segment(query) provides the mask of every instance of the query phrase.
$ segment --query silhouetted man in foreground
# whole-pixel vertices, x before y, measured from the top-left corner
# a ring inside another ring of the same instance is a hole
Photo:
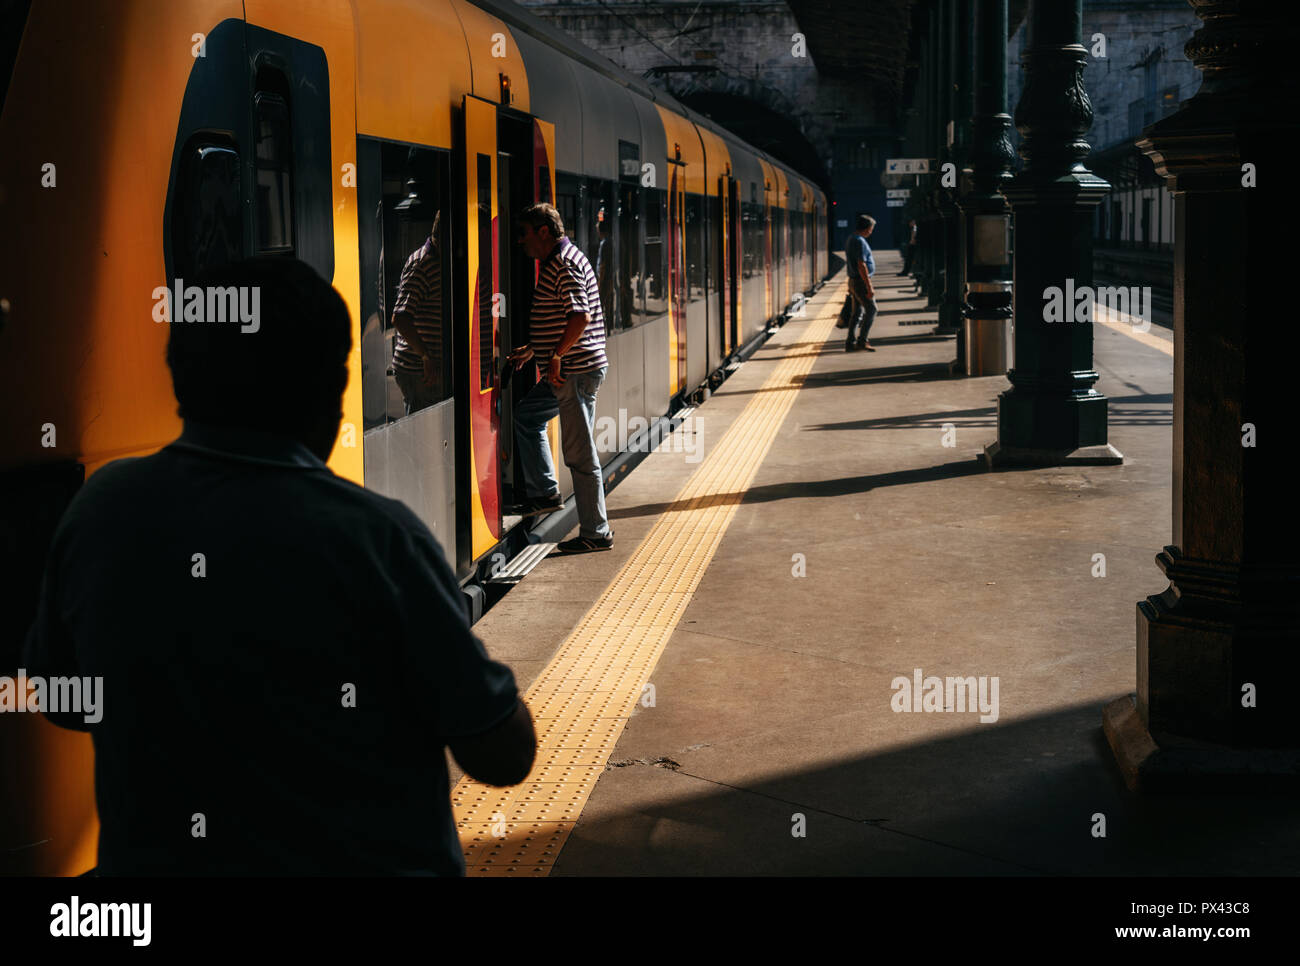
[[[55,535],[25,662],[29,675],[102,677],[102,721],[87,726],[80,715],[49,715],[62,725],[92,732],[95,750],[96,796],[101,823],[98,862],[102,874],[462,874],[464,865],[451,814],[444,744],[470,775],[492,784],[516,784],[530,769],[536,745],[531,720],[507,668],[490,660],[468,627],[457,582],[430,532],[405,506],[335,476],[325,465],[338,433],[352,334],[348,311],[339,295],[308,266],[295,260],[263,258],[228,266],[194,282],[205,292],[220,285],[256,289],[261,319],[256,333],[227,322],[173,322],[166,354],[185,427],[179,439],[153,456],[112,462],[93,475],[70,506]]]

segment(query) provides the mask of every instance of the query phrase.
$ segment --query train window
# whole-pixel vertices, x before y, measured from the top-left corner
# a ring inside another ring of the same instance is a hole
[[[278,93],[259,91],[254,97],[254,182],[258,253],[292,253],[294,249],[293,210],[292,143],[289,108],[285,99]]]
[[[538,193],[539,203],[554,204],[551,194],[551,179],[549,166],[545,165],[538,165]]]
[[[705,291],[704,200],[701,196],[687,193],[685,200],[685,231],[686,235],[685,250],[688,298],[693,301],[703,297]]]
[[[618,220],[615,243],[619,267],[616,298],[621,326],[627,329],[644,317],[645,310],[642,263],[643,251],[640,176],[640,146],[620,139],[618,143],[619,170]]]
[[[582,182],[576,176],[565,173],[556,173],[556,191],[557,199],[555,205],[560,214],[567,234],[573,243],[578,245],[585,253],[587,248],[587,240],[585,236],[585,227],[581,213]]]
[[[723,204],[720,196],[711,196],[709,200],[708,239],[708,247],[705,259],[708,264],[717,266],[718,272],[707,272],[706,286],[720,287],[725,277],[725,270],[722,260],[722,238]]]
[[[617,327],[617,299],[619,271],[615,245],[613,193],[611,182],[589,179],[587,183],[586,226],[586,254],[597,279],[603,315],[607,334]]]
[[[451,337],[447,306],[449,269],[445,209],[450,168],[447,153],[367,138],[358,138],[357,183],[358,188],[363,410],[367,429],[390,422],[451,397]],[[406,337],[418,336],[423,355]],[[429,359],[426,383],[425,355]]]
[[[759,219],[759,206],[752,203],[742,203],[742,278],[750,278],[761,265],[761,257],[759,253],[759,248],[761,239]]]
[[[239,260],[242,255],[242,240],[240,158],[233,142],[218,135],[205,133],[195,137],[181,154],[176,191],[173,200],[171,244],[173,273],[180,278],[191,277],[201,270]]]
[[[645,247],[643,271],[644,279],[644,310],[648,318],[668,312],[664,236],[666,193],[663,189],[652,189],[642,191],[645,202],[645,224],[644,229]]]
[[[616,297],[621,327],[630,328],[644,312],[641,287],[641,245],[640,190],[635,185],[621,184],[619,188],[617,255],[620,267],[617,280],[618,287]]]

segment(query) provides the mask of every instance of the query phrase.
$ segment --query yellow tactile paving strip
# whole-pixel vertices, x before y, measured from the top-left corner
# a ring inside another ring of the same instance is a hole
[[[811,353],[792,353],[779,364],[651,530],[525,694],[538,734],[537,758],[533,770],[518,787],[496,788],[463,778],[452,792],[453,809],[469,875],[547,876],[605,766],[623,728],[738,507],[735,495],[747,492],[817,355]],[[813,343],[825,342],[834,327],[835,312],[815,316],[804,334]],[[841,282],[807,305],[810,313],[838,307],[844,294]]]
[[[1144,344],[1157,349],[1167,355],[1173,356],[1173,342],[1162,338],[1150,332],[1148,322],[1148,331],[1141,331],[1142,320],[1128,313],[1108,307],[1097,309],[1096,318],[1097,323],[1124,334]]]

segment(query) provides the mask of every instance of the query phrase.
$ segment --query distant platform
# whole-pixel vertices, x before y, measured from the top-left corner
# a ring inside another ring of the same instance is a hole
[[[1126,457],[1122,465],[988,472],[977,457],[996,436],[996,400],[1006,377],[948,378],[956,344],[898,271],[897,253],[881,252],[877,279],[879,314],[870,336],[877,351],[846,353],[834,320],[845,292],[842,274],[809,302],[805,317],[790,320],[677,430],[695,437],[666,441],[608,496],[615,546],[611,552],[545,560],[475,626],[492,655],[513,666],[539,727],[538,762],[525,784],[499,790],[462,780],[452,795],[470,874],[579,875],[752,874],[1095,875],[1293,874],[1297,833],[1285,799],[1136,798],[1127,792],[1102,734],[1102,708],[1134,687],[1136,602],[1165,586],[1152,557],[1171,540],[1172,333],[1155,327],[1140,336],[1116,321],[1094,327],[1098,389],[1109,397],[1110,440]]]

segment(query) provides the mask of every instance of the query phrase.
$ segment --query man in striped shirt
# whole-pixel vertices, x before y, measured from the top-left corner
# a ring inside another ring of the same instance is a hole
[[[549,204],[534,204],[519,216],[523,252],[541,263],[530,316],[530,343],[513,351],[509,358],[517,370],[531,360],[536,361],[543,377],[514,409],[515,435],[526,487],[526,500],[506,512],[524,516],[556,511],[562,506],[546,431],[546,423],[559,414],[563,455],[572,476],[580,526],[578,537],[558,545],[562,553],[580,553],[611,549],[613,535],[607,521],[600,461],[593,435],[596,395],[608,369],[605,351],[605,326],[597,280],[585,255],[567,238],[559,212]]]
[[[442,293],[440,257],[436,242],[439,218],[435,217],[429,236],[408,258],[401,273],[392,320],[397,331],[393,346],[393,375],[405,399],[407,415],[440,401],[445,395],[442,379]]]

